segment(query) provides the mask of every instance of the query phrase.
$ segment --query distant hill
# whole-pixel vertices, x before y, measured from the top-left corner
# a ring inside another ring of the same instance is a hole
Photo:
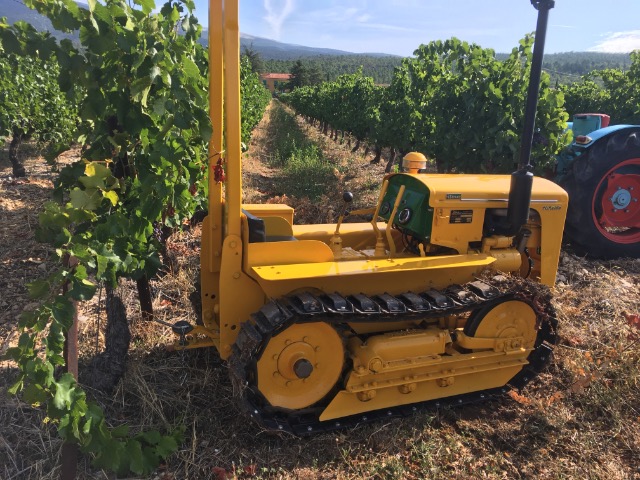
[[[345,55],[350,55],[354,53],[335,49],[317,48],[285,43],[241,33],[241,48],[249,47],[258,52],[264,59],[285,60],[297,59],[303,57],[312,57],[326,55],[340,56]],[[77,40],[77,35],[66,34],[54,30],[50,21],[44,16],[22,4],[19,0],[0,0],[0,17],[6,17],[10,24],[20,20],[26,21],[39,31],[48,31],[57,38],[69,38]],[[202,45],[207,45],[207,38],[208,32],[204,29],[201,40]],[[376,57],[393,56],[386,54],[378,53],[364,54],[364,55]],[[77,2],[83,8],[88,8],[88,4]]]
[[[356,55],[375,57],[397,57],[394,55],[379,53],[369,53],[355,54],[351,52],[333,49],[310,47],[280,42],[264,38],[241,33],[241,47],[250,47],[259,53],[264,59],[275,60],[286,60],[297,59],[303,57],[312,57],[329,55],[333,56]]]
[[[241,44],[241,48],[249,47],[258,52],[264,59],[283,60],[296,59],[302,57],[312,57],[324,55],[349,55],[349,52],[334,49],[309,47],[292,44],[289,44],[247,34],[240,33]]]

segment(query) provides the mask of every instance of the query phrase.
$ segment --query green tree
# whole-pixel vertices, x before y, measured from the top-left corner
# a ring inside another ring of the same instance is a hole
[[[291,67],[290,72],[293,76],[286,87],[292,90],[300,87],[320,84],[322,81],[322,77],[319,69],[315,66],[310,66],[306,64],[301,60],[297,60]]]
[[[250,64],[251,72],[259,74],[265,72],[264,63],[262,57],[259,52],[254,49],[252,43],[248,46],[244,46],[242,56],[247,58]]]

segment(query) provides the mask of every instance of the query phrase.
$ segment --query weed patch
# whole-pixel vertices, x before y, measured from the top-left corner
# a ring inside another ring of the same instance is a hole
[[[335,185],[340,174],[340,170],[324,157],[323,153],[319,146],[312,142],[300,128],[293,114],[288,111],[280,104],[276,104],[273,108],[272,115],[272,123],[279,127],[272,130],[273,151],[268,160],[269,166],[281,168],[281,173],[275,183],[279,194],[285,193],[290,196],[301,198],[307,197],[311,200],[316,200]]]

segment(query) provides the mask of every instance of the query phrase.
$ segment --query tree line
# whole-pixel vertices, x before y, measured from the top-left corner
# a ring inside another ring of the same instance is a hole
[[[264,58],[259,52],[251,47],[246,47],[245,52],[251,52],[253,69],[259,73],[294,73],[294,69],[310,72],[308,83],[302,85],[309,85],[329,81],[335,81],[339,75],[356,73],[360,68],[365,76],[372,77],[376,84],[386,85],[390,84],[394,74],[394,69],[402,64],[403,58],[398,56],[342,55],[327,55],[308,57],[303,57],[293,60],[277,60]],[[614,69],[626,71],[631,67],[631,59],[629,54],[617,53],[585,52],[566,52],[562,53],[545,54],[543,68],[548,74],[552,84],[569,84],[580,80],[581,76],[588,74],[595,70]],[[508,59],[510,54],[498,53],[494,56],[501,61]]]

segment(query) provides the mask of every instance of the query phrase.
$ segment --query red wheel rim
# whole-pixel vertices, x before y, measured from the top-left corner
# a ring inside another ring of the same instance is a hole
[[[640,157],[624,161],[610,169],[601,179],[595,190],[592,202],[592,215],[595,226],[604,237],[616,243],[623,244],[629,244],[640,242]]]

